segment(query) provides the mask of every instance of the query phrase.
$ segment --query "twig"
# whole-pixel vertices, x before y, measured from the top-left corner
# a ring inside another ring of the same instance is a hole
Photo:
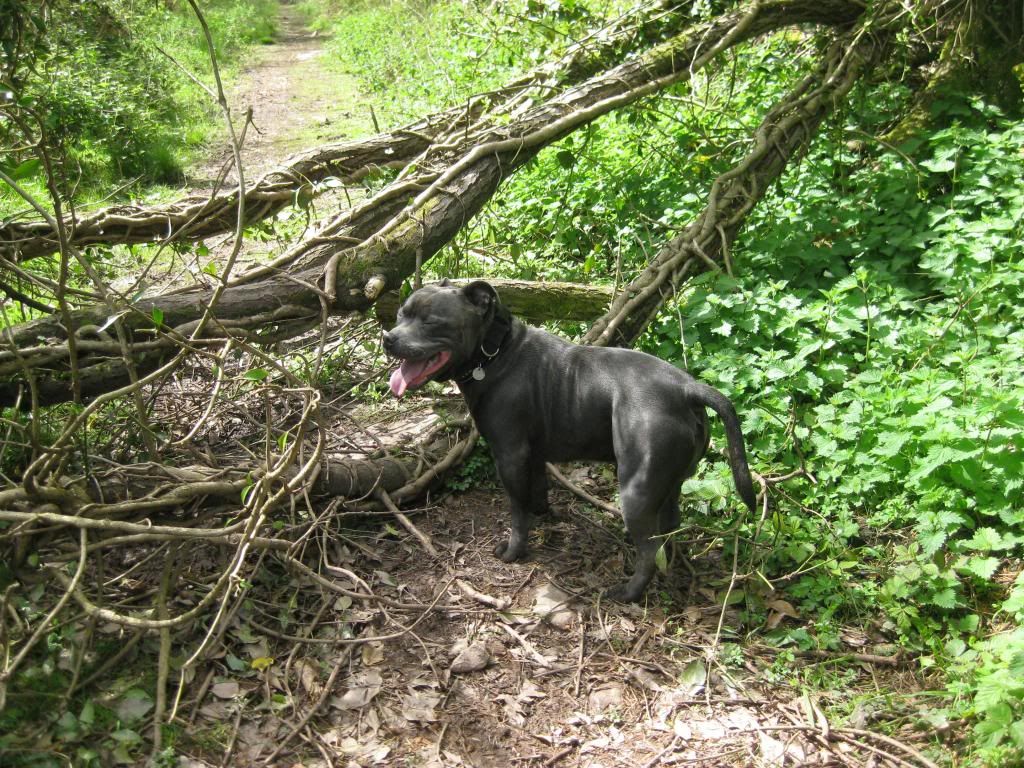
[[[660,751],[651,759],[644,764],[643,768],[653,768],[659,764],[664,756],[676,749],[677,745],[679,744],[680,738],[678,735],[674,735],[671,741],[665,748]]]
[[[232,728],[232,733],[225,752],[219,764],[221,768],[226,768],[230,762],[233,755],[237,740],[244,708],[239,704],[236,710]]]
[[[167,684],[169,673],[171,645],[171,634],[168,626],[160,629],[160,643],[157,664],[156,694],[153,715],[153,730],[151,758],[154,762],[162,747],[163,723],[167,699]],[[171,548],[166,555],[157,600],[157,616],[161,619],[167,619],[167,598],[172,585],[172,576],[176,550]],[[177,574],[173,573],[175,582]]]
[[[387,491],[382,488],[378,487],[375,494],[380,501],[388,508],[404,528],[416,538],[427,552],[433,558],[439,558],[439,553],[433,545],[429,537],[417,528],[411,520],[395,505]]]
[[[603,509],[617,516],[621,516],[621,510],[615,506],[591,494],[571,481],[553,464],[547,462],[546,467],[556,480],[569,490],[593,506]]]
[[[507,598],[496,598],[478,591],[466,582],[460,579],[456,579],[455,584],[465,595],[476,601],[494,608],[499,611],[504,611],[509,607],[510,603]]]
[[[277,756],[290,742],[293,738],[301,732],[326,701],[340,672],[344,669],[352,651],[350,646],[343,651],[341,658],[337,659],[318,699],[271,753],[263,762],[263,766],[269,766]]]
[[[532,657],[537,664],[544,668],[550,668],[551,664],[546,658],[539,653],[529,641],[503,622],[499,622],[498,626],[502,629],[520,644],[525,651]]]
[[[560,761],[574,752],[578,747],[580,743],[580,739],[576,737],[571,737],[565,747],[558,752],[547,759],[544,763],[545,768],[550,768]]]

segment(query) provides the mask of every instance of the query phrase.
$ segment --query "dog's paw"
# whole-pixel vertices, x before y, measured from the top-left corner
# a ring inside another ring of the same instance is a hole
[[[525,546],[513,546],[512,541],[502,541],[494,548],[494,555],[504,562],[510,563],[520,559],[525,555]]]
[[[625,582],[609,589],[605,592],[604,597],[609,600],[616,602],[627,603],[634,603],[639,601],[642,597],[644,593],[644,588],[636,589],[632,588],[630,582]]]

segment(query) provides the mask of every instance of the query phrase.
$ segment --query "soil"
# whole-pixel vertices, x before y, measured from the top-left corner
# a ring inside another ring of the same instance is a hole
[[[886,666],[848,667],[834,693],[803,694],[795,662],[741,637],[759,632],[737,608],[722,608],[730,570],[713,552],[688,562],[681,557],[656,581],[642,606],[601,602],[601,590],[623,578],[627,551],[618,521],[560,489],[552,492],[553,512],[536,527],[526,561],[502,564],[491,552],[505,531],[506,501],[498,485],[478,477],[470,489],[408,514],[439,554],[432,558],[419,540],[389,519],[340,526],[322,555],[339,587],[371,591],[387,605],[294,586],[298,601],[285,611],[282,601],[255,602],[238,614],[226,638],[227,653],[249,665],[272,658],[271,668],[244,681],[221,662],[212,664],[214,684],[227,683],[223,696],[209,695],[198,706],[193,739],[200,743],[239,716],[232,766],[261,765],[307,711],[322,702],[308,725],[270,764],[285,766],[630,766],[864,765],[868,753],[847,745],[842,763],[831,756],[843,745],[823,747],[816,712],[846,704],[853,710],[852,722],[863,724],[874,712],[855,700],[884,676],[883,689],[906,691],[918,687],[912,673]],[[606,471],[565,468],[592,493],[608,498],[612,489]],[[269,633],[303,637],[310,627],[315,644],[295,643]],[[202,749],[182,765],[205,766]],[[780,620],[801,626],[803,619],[791,615]],[[351,636],[363,639],[359,646],[343,645]],[[337,669],[330,691],[323,687]]]

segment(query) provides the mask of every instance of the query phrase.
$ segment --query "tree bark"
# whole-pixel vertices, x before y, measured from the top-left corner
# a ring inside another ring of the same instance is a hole
[[[486,278],[495,287],[503,304],[514,314],[530,323],[592,321],[606,311],[611,301],[613,293],[611,287],[552,281],[546,282],[521,280]],[[385,328],[393,327],[401,301],[397,291],[388,291],[377,300],[374,311],[378,319]],[[452,285],[463,286],[471,283],[472,279],[449,280]]]

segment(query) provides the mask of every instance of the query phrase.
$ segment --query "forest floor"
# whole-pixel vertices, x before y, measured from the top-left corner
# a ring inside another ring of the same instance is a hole
[[[622,579],[627,551],[619,522],[560,489],[552,494],[553,514],[536,527],[528,557],[521,563],[503,564],[491,553],[506,527],[506,500],[499,486],[483,481],[409,514],[439,552],[433,558],[414,537],[377,518],[338,534],[329,557],[337,567],[361,575],[381,605],[328,596],[283,609],[277,599],[238,616],[225,637],[227,652],[249,664],[260,658],[276,659],[266,672],[242,681],[222,667],[205,701],[197,704],[191,736],[199,745],[237,717],[232,765],[261,765],[317,701],[318,712],[269,765],[318,767],[386,765],[449,766],[775,766],[807,764],[849,766],[900,764],[890,760],[871,761],[875,749],[920,766],[903,748],[864,736],[875,715],[883,711],[878,692],[911,694],[921,686],[910,666],[870,655],[874,639],[851,627],[841,652],[794,659],[755,641],[761,627],[750,627],[740,604],[722,610],[731,568],[714,551],[688,562],[680,558],[652,586],[645,606],[602,602],[601,591]],[[576,468],[573,479],[606,498],[613,489],[603,472]],[[840,707],[851,713],[845,728],[831,727],[824,713]],[[922,741],[927,735],[909,725],[895,734],[904,745]],[[183,766],[206,766],[201,750]],[[326,675],[339,668],[330,691],[324,688]],[[769,621],[803,622],[799,616],[777,616]],[[284,635],[310,637],[309,644],[290,642]],[[808,675],[819,678],[820,691],[804,683]],[[338,585],[358,590],[356,583],[341,577]],[[863,652],[863,662],[851,668],[851,657]],[[343,644],[351,636],[364,639],[356,646]]]
[[[419,508],[405,511],[423,538],[418,538],[387,512],[364,511],[367,504],[315,502],[313,511],[323,522],[303,546],[305,561],[319,560],[320,581],[305,580],[266,558],[223,634],[220,649],[188,672],[179,719],[191,724],[175,743],[182,768],[260,765],[315,768],[334,766],[630,766],[928,766],[916,750],[933,735],[917,728],[911,715],[923,687],[913,659],[898,656],[881,626],[848,627],[830,651],[771,648],[764,635],[776,626],[813,629],[813,619],[800,616],[783,592],[766,592],[755,577],[737,579],[720,543],[699,534],[677,550],[640,605],[608,603],[601,594],[631,570],[631,553],[618,516],[597,508],[553,482],[550,515],[537,522],[525,560],[507,565],[492,554],[507,529],[507,500],[482,453]],[[325,387],[324,424],[332,441],[349,442],[362,430],[387,444],[438,406],[457,407],[461,399],[452,391],[366,404],[351,412],[348,396],[334,402]],[[577,487],[614,504],[615,474],[606,466],[565,465],[561,469]],[[224,564],[197,551],[187,556],[189,582],[213,577]],[[230,439],[210,449],[222,458],[231,454]],[[141,584],[159,576],[156,562],[153,574],[135,573]],[[195,599],[186,592],[177,600],[184,609]],[[242,427],[266,418],[255,411]],[[383,367],[373,377],[386,381]]]
[[[505,565],[491,553],[505,529],[507,501],[495,482],[472,475],[462,490],[408,513],[437,549],[436,557],[388,518],[367,517],[327,544],[338,585],[377,595],[378,604],[325,595],[315,584],[256,585],[251,610],[238,612],[224,637],[224,652],[198,669],[184,690],[191,725],[178,743],[181,765],[370,766],[582,766],[921,765],[912,746],[927,736],[906,726],[895,742],[865,735],[877,711],[891,712],[892,702],[874,705],[876,691],[916,692],[921,686],[910,666],[875,653],[887,638],[851,628],[838,651],[782,655],[756,640],[761,630],[729,596],[754,594],[736,583],[715,542],[676,561],[652,586],[645,606],[602,603],[600,593],[630,570],[621,522],[559,488],[552,493],[553,514],[537,526],[526,561]],[[277,42],[262,49],[228,97],[237,121],[251,105],[253,112],[242,154],[249,180],[275,167],[291,152],[321,143],[366,134],[373,129],[369,107],[356,82],[329,63],[324,40],[308,30],[294,6],[284,3]],[[209,190],[232,153],[223,145],[190,174],[197,191]],[[567,467],[575,481],[605,499],[615,498],[611,472]],[[767,594],[769,625],[803,622],[782,594]],[[845,710],[855,727],[831,728],[824,711]],[[348,428],[347,417],[332,425],[341,432]],[[365,585],[337,575],[357,573]]]

